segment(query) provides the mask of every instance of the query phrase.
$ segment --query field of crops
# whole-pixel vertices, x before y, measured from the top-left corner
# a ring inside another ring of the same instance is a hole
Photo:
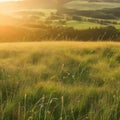
[[[37,43],[0,43],[0,120],[120,120],[120,57],[120,43],[106,42],[41,42]]]

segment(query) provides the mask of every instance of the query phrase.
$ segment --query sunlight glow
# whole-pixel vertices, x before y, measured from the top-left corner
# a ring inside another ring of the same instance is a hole
[[[0,2],[7,2],[16,1],[20,1],[18,0],[0,0]]]

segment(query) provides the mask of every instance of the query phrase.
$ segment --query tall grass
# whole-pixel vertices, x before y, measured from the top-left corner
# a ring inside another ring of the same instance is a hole
[[[0,120],[119,120],[120,118],[120,59],[120,43],[104,42],[105,43],[99,42],[94,43],[90,42],[86,43],[82,42],[43,42],[39,43],[1,43],[0,46]]]

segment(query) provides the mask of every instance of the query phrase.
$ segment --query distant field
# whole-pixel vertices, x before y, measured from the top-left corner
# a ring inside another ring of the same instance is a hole
[[[67,8],[71,9],[84,10],[99,10],[109,8],[113,8],[120,7],[120,3],[116,3],[102,2],[94,2],[80,1],[73,1],[68,3],[64,6]]]
[[[68,27],[72,27],[76,29],[84,30],[85,29],[94,28],[98,27],[97,28],[109,26],[113,26],[117,29],[120,29],[120,24],[115,24],[117,25],[111,24],[103,25],[98,23],[92,22],[79,21],[71,20],[72,21],[67,21],[66,26]],[[111,21],[112,23],[112,20]]]
[[[120,29],[120,23],[119,25],[115,25],[115,28]]]
[[[85,29],[94,28],[98,27],[97,28],[103,27],[103,25],[91,22],[78,21],[70,20],[72,21],[67,21],[66,26],[75,28],[76,29],[84,30]]]
[[[120,118],[120,67],[120,43],[106,42],[48,42],[26,43],[0,43],[0,119],[3,120],[119,120]]]

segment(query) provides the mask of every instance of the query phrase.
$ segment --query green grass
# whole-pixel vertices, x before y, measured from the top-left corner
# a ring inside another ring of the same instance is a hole
[[[106,42],[43,42],[38,43],[0,43],[0,119],[3,120],[120,120],[120,56],[120,43]]]
[[[115,3],[109,2],[111,3],[107,2],[94,2],[80,1],[73,1],[68,3],[64,6],[67,8],[71,9],[84,10],[98,10],[108,8],[116,8],[120,6],[120,3]]]
[[[120,29],[120,24],[116,25],[115,26],[116,29]]]
[[[80,21],[70,20],[72,21],[67,21],[66,26],[76,28],[74,29],[78,29],[85,30],[83,29],[96,28],[96,27],[99,28],[101,27],[104,26],[96,23],[90,22],[86,22]]]

